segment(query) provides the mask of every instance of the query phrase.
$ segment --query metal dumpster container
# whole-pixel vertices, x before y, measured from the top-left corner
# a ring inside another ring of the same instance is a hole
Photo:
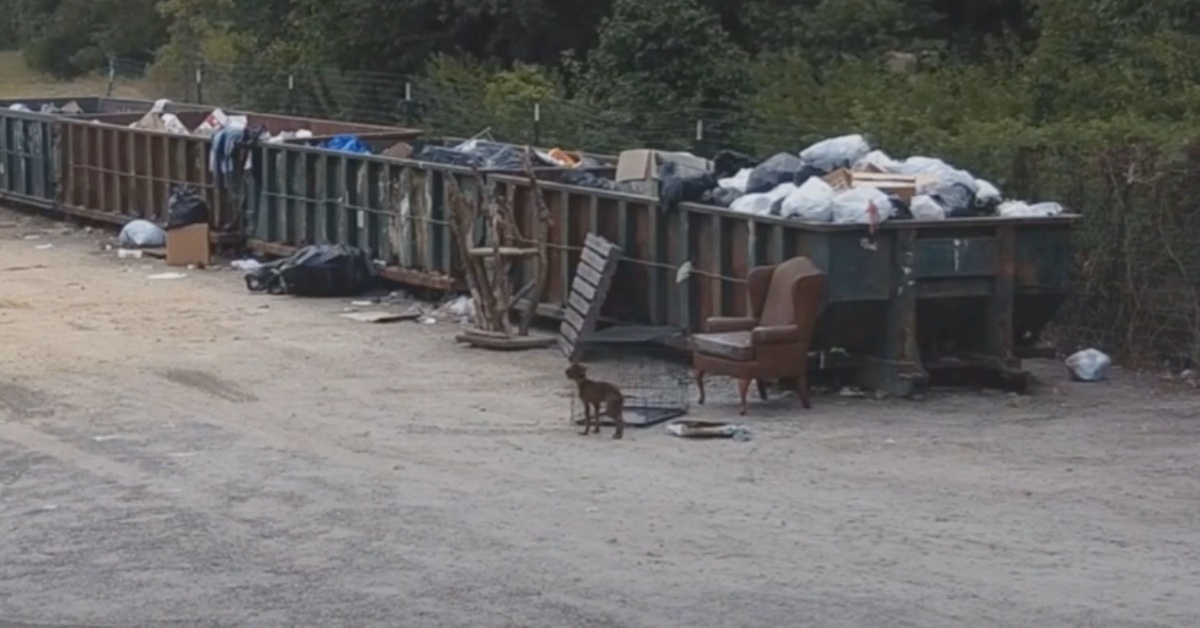
[[[461,273],[457,249],[448,221],[449,195],[447,180],[452,177],[466,194],[478,194],[474,173],[468,168],[374,155],[349,154],[308,145],[304,142],[262,145],[263,176],[255,184],[251,248],[273,255],[285,255],[307,244],[341,243],[359,247],[386,266],[384,276],[408,284],[440,290],[454,289]],[[538,177],[551,177],[562,168],[537,168]],[[598,172],[612,176],[611,169],[602,169]],[[483,172],[485,178],[496,172]]]
[[[1071,230],[1077,216],[1034,219],[985,218],[887,222],[871,237],[864,226],[804,224],[774,217],[749,216],[714,207],[687,203],[665,212],[653,198],[541,182],[541,191],[555,216],[549,289],[539,310],[545,315],[560,315],[587,231],[594,231],[622,246],[625,256],[612,285],[603,315],[610,320],[634,324],[675,326],[697,332],[708,317],[748,315],[744,280],[750,268],[804,254],[828,274],[830,287],[813,346],[829,358],[822,366],[852,369],[862,386],[903,397],[928,381],[929,370],[975,368],[991,371],[1019,383],[1023,377],[1017,353],[1034,343],[1067,294],[1071,262]],[[521,208],[530,191],[524,179],[502,175],[492,177]],[[689,261],[693,269],[686,279],[677,282],[677,269]]]
[[[246,227],[244,214],[246,189],[236,176],[230,186],[218,187],[208,166],[211,141],[209,137],[180,135],[131,128],[127,126],[142,117],[143,113],[82,115],[60,118],[61,143],[62,212],[120,225],[134,217],[163,222],[170,188],[175,184],[191,185],[201,192],[210,206],[214,241],[219,244],[234,244],[242,241]],[[263,126],[273,133],[289,130],[307,129],[319,134],[353,133],[396,140],[418,137],[420,132],[416,130],[344,123],[252,113],[241,113],[248,116],[250,124]],[[191,129],[200,124],[207,115],[206,111],[179,111],[175,114]]]
[[[58,161],[57,142],[58,121],[54,116],[4,109],[0,113],[0,199],[16,204],[45,209],[54,208],[57,198]]]
[[[35,112],[39,112],[43,106],[48,105],[59,109],[73,102],[82,109],[83,114],[60,114],[64,115],[83,115],[109,113],[121,113],[148,112],[152,107],[154,102],[149,100],[88,96],[66,97],[17,99],[0,99],[0,107],[6,109],[17,104],[25,105]]]

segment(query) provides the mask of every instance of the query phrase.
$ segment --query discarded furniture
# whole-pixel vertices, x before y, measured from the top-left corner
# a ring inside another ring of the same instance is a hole
[[[585,239],[583,248],[564,310],[558,341],[559,346],[567,360],[573,363],[580,359],[585,343],[594,331],[622,254],[621,249],[596,234],[588,233]]]
[[[705,400],[704,378],[709,373],[737,378],[741,415],[746,413],[748,392],[751,381],[757,381],[760,396],[766,400],[766,379],[795,379],[798,383],[798,393],[804,408],[810,408],[807,384],[807,370],[810,339],[821,311],[825,293],[826,276],[806,257],[797,257],[773,266],[756,267],[747,276],[747,292],[752,314],[746,317],[713,317],[705,322],[705,332],[692,336],[693,359],[700,404]]]
[[[533,311],[532,304],[527,315],[522,317],[519,327],[514,333],[510,317],[511,311],[519,299],[526,298],[531,304],[539,303],[544,284],[548,211],[540,211],[533,239],[528,238],[521,233],[514,214],[506,199],[494,196],[479,172],[475,170],[475,180],[479,193],[467,195],[451,180],[450,222],[475,307],[475,328],[458,335],[457,340],[476,347],[500,350],[516,350],[546,347],[555,343],[554,338],[529,336],[529,327]],[[533,279],[514,293],[511,275],[514,264],[532,260],[534,268]],[[485,226],[485,246],[474,246],[477,225],[482,222]]]

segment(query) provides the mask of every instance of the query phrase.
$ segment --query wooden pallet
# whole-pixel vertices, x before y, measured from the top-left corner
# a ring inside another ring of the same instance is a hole
[[[580,357],[583,341],[594,332],[601,310],[622,255],[621,248],[594,233],[587,233],[582,254],[571,287],[566,306],[558,340],[560,348],[569,361],[574,362]]]

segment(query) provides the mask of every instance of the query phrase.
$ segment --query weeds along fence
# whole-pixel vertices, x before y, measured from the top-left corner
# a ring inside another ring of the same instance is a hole
[[[774,150],[795,150],[816,137],[844,131],[863,130],[891,153],[936,155],[992,180],[1011,198],[1058,200],[1084,216],[1074,231],[1073,293],[1055,320],[1055,339],[1066,349],[1084,345],[1095,346],[1133,361],[1155,365],[1164,360],[1200,360],[1200,250],[1190,244],[1198,222],[1197,146],[1193,129],[1142,120],[1066,121],[1037,126],[1011,120],[961,124],[952,131],[895,127],[876,129],[849,128],[849,120],[769,119],[760,114],[725,111],[700,112],[698,119],[682,119],[672,111],[653,116],[594,110],[560,99],[515,102],[498,107],[487,99],[486,86],[468,81],[438,83],[425,78],[304,68],[280,69],[263,66],[210,64],[178,81],[157,81],[146,96],[308,117],[423,128],[434,135],[465,136],[489,127],[496,139],[608,153],[637,146],[684,149],[711,154],[715,148],[732,148],[763,156]],[[447,255],[433,239],[412,255]],[[117,75],[140,76],[145,68],[125,67]],[[280,225],[255,224],[252,229],[278,229]],[[8,144],[6,158],[18,149]],[[441,188],[430,181],[430,194]]]

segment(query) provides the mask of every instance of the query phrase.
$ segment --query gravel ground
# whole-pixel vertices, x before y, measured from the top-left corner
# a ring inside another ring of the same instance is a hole
[[[109,237],[0,212],[0,626],[565,626],[1102,627],[1200,626],[1200,421],[1195,393],[1118,370],[1109,384],[1068,383],[1057,363],[1036,363],[1033,395],[1022,397],[968,390],[934,391],[923,402],[885,402],[820,395],[807,413],[789,396],[751,404],[749,442],[682,440],[658,428],[629,431],[624,441],[582,436],[564,419],[571,406],[561,358],[550,350],[519,354],[484,353],[454,345],[455,323],[371,325],[338,317],[346,302],[249,295],[233,271],[193,270],[179,280],[148,280],[166,269],[156,260],[119,259],[99,244]],[[691,414],[711,421],[736,418],[736,404],[727,394]],[[709,389],[732,391],[732,384],[714,379]]]

